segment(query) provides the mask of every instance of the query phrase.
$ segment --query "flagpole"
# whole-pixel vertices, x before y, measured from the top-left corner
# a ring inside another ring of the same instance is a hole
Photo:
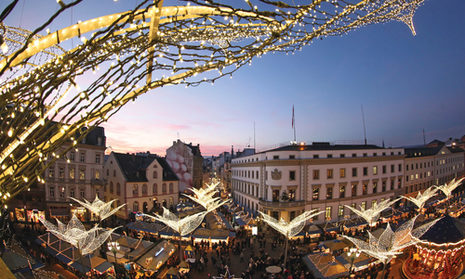
[[[292,125],[294,132],[294,143],[296,143],[296,132],[295,121],[294,106],[293,104],[292,113]]]

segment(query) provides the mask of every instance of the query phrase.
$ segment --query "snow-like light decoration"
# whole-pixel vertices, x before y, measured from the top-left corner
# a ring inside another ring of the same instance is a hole
[[[421,210],[424,206],[427,201],[434,196],[435,196],[438,190],[436,187],[432,186],[425,190],[423,193],[419,192],[418,193],[416,197],[401,196],[404,198],[410,201],[415,204],[418,208],[418,210]]]
[[[158,221],[166,225],[172,229],[176,232],[181,236],[187,235],[194,231],[201,223],[203,219],[207,213],[207,211],[203,211],[192,215],[189,215],[183,218],[179,218],[173,213],[164,207],[163,208],[163,212],[162,216],[155,214],[153,216],[145,214],[144,215],[156,221]]]
[[[304,228],[306,221],[324,212],[317,209],[313,209],[309,211],[306,211],[289,222],[286,222],[282,217],[279,221],[265,213],[258,211],[261,216],[261,219],[271,227],[279,232],[285,236],[286,240],[285,252],[284,265],[286,265],[287,258],[288,242],[289,238],[293,237],[296,235]]]
[[[47,30],[55,25],[59,15],[79,4],[82,0],[60,1],[58,10],[41,25],[25,36],[18,36],[18,32],[11,27],[0,25],[1,51],[0,60],[0,87],[2,104],[0,116],[0,166],[1,203],[5,204],[11,198],[37,181],[44,183],[43,173],[59,158],[66,158],[69,151],[76,146],[86,134],[83,130],[103,123],[123,106],[145,93],[164,86],[181,84],[187,86],[196,86],[202,83],[213,83],[220,78],[231,75],[244,65],[248,65],[256,58],[268,53],[282,52],[291,54],[316,41],[331,36],[338,36],[365,25],[395,20],[405,22],[414,32],[412,18],[415,11],[425,0],[296,1],[247,0],[245,4],[239,1],[199,0],[181,0],[176,2],[179,6],[164,7],[161,0],[140,0],[134,10],[81,21],[60,30]],[[92,72],[96,77],[84,85],[79,83],[79,78]],[[67,49],[59,48],[66,41],[75,38],[78,45]],[[7,7],[2,13],[2,23],[10,11]],[[49,125],[51,120],[58,121],[58,125]],[[61,99],[67,100],[59,105],[55,102]],[[70,144],[64,149],[65,142]]]
[[[452,192],[458,187],[465,178],[461,178],[458,180],[454,179],[450,181],[450,182],[440,186],[437,186],[437,189],[443,192],[446,197],[446,199],[448,199],[452,196]]]
[[[354,207],[353,207],[346,205],[344,205],[366,221],[369,225],[370,226],[375,226],[377,222],[380,217],[381,212],[389,208],[393,204],[399,200],[399,199],[392,200],[387,199],[378,203],[374,203],[370,209],[363,209],[360,205],[360,210],[359,210]]]
[[[379,260],[384,264],[386,264],[395,256],[401,254],[403,249],[418,242],[418,239],[436,223],[439,219],[429,222],[414,229],[414,224],[417,216],[400,225],[394,232],[391,228],[390,224],[388,222],[387,226],[378,238],[368,231],[369,238],[367,242],[356,238],[343,235],[343,237],[349,240],[361,251]]]
[[[229,202],[229,198],[228,200],[223,200],[219,197],[214,198],[213,196],[217,193],[215,188],[220,184],[218,183],[213,183],[208,185],[206,186],[208,187],[199,189],[193,188],[189,189],[195,194],[195,196],[183,194],[185,196],[204,207],[207,211],[208,212],[214,211],[214,210],[223,205]]]
[[[74,214],[69,223],[65,225],[57,219],[57,226],[48,221],[43,218],[39,219],[49,232],[53,234],[58,238],[69,243],[75,247],[79,249],[82,255],[90,254],[101,246],[110,236],[117,228],[107,229],[102,228],[97,226],[97,225],[87,231],[84,226],[78,218]]]
[[[115,199],[109,202],[104,202],[99,199],[97,195],[92,203],[91,203],[85,199],[84,198],[84,202],[81,201],[72,197],[68,197],[71,199],[75,201],[90,211],[98,216],[99,216],[100,220],[101,221],[116,213],[117,211],[126,205],[126,204],[121,205],[112,210],[111,206],[113,202],[117,201],[117,199]]]

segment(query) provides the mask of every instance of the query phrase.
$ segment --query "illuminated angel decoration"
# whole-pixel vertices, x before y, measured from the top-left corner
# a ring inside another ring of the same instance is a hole
[[[452,196],[452,192],[459,186],[464,179],[464,178],[457,180],[454,177],[454,179],[450,181],[450,182],[440,186],[436,186],[436,188],[444,193],[446,197],[446,199],[448,199]]]
[[[360,210],[359,210],[354,207],[353,207],[346,205],[344,205],[366,221],[369,225],[370,226],[375,226],[377,221],[380,217],[381,212],[382,212],[387,209],[393,204],[399,200],[400,199],[396,199],[391,201],[388,199],[378,203],[374,203],[372,207],[369,209],[363,209],[360,205]]]
[[[183,194],[185,196],[204,207],[207,211],[208,212],[214,211],[214,210],[223,205],[229,202],[229,198],[228,200],[224,200],[222,201],[220,197],[218,197],[214,198],[213,196],[217,193],[216,188],[219,184],[219,182],[215,183],[210,183],[206,188],[196,189],[197,188],[193,188],[189,189],[195,194],[195,196]]]
[[[201,223],[203,219],[207,213],[207,211],[203,211],[192,215],[187,216],[181,219],[164,207],[163,208],[163,212],[162,216],[155,214],[153,216],[145,214],[143,215],[151,218],[156,221],[158,221],[166,225],[175,231],[179,233],[180,236],[184,236],[189,234],[197,228]]]
[[[69,223],[65,225],[57,219],[57,226],[48,221],[43,218],[39,219],[49,232],[53,234],[58,238],[69,243],[75,247],[79,249],[82,255],[90,254],[91,253],[100,247],[117,228],[109,229],[105,229],[97,226],[97,225],[87,231],[84,226],[78,218],[74,214]]]
[[[421,210],[424,206],[427,201],[434,196],[435,196],[438,190],[438,188],[434,187],[430,187],[423,192],[424,193],[418,192],[418,193],[416,197],[401,196],[404,198],[410,201],[415,204],[418,208],[418,210]]]
[[[92,203],[91,203],[85,199],[84,198],[84,202],[83,202],[72,197],[68,197],[71,199],[75,201],[90,211],[98,216],[99,216],[101,221],[116,213],[117,211],[126,205],[126,204],[119,206],[112,210],[111,207],[112,203],[116,201],[118,199],[115,199],[109,202],[104,202],[99,199],[97,195]]]
[[[286,240],[285,254],[284,265],[286,264],[287,257],[288,243],[288,239],[296,235],[304,228],[306,221],[324,212],[317,209],[312,209],[314,210],[306,211],[289,222],[286,222],[282,217],[278,222],[278,220],[260,211],[258,211],[261,216],[261,219],[270,226],[285,236]]]

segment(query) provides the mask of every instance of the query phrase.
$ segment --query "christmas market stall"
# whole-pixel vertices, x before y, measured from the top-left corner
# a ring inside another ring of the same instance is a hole
[[[158,244],[143,255],[135,262],[140,268],[144,274],[148,274],[150,276],[157,272],[168,260],[176,251],[176,246],[168,241],[164,240]]]
[[[402,270],[403,274],[408,278],[415,279],[438,278],[448,278],[452,279],[457,278],[463,272],[464,266],[465,230],[465,220],[451,217],[447,215],[434,224],[420,239],[420,242],[415,245],[414,251],[412,257],[406,260],[403,265]]]

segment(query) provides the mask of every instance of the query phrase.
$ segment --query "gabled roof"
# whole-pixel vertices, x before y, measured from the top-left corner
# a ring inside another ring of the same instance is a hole
[[[462,148],[454,146],[455,147],[447,147],[450,152],[453,153],[457,153],[464,152],[464,150]]]
[[[147,182],[146,171],[148,166],[155,160],[160,164],[163,169],[163,181],[174,181],[178,180],[176,175],[168,164],[165,159],[158,156],[154,154],[147,153],[141,154],[129,154],[119,153],[113,152],[116,160],[128,183],[129,182]]]

